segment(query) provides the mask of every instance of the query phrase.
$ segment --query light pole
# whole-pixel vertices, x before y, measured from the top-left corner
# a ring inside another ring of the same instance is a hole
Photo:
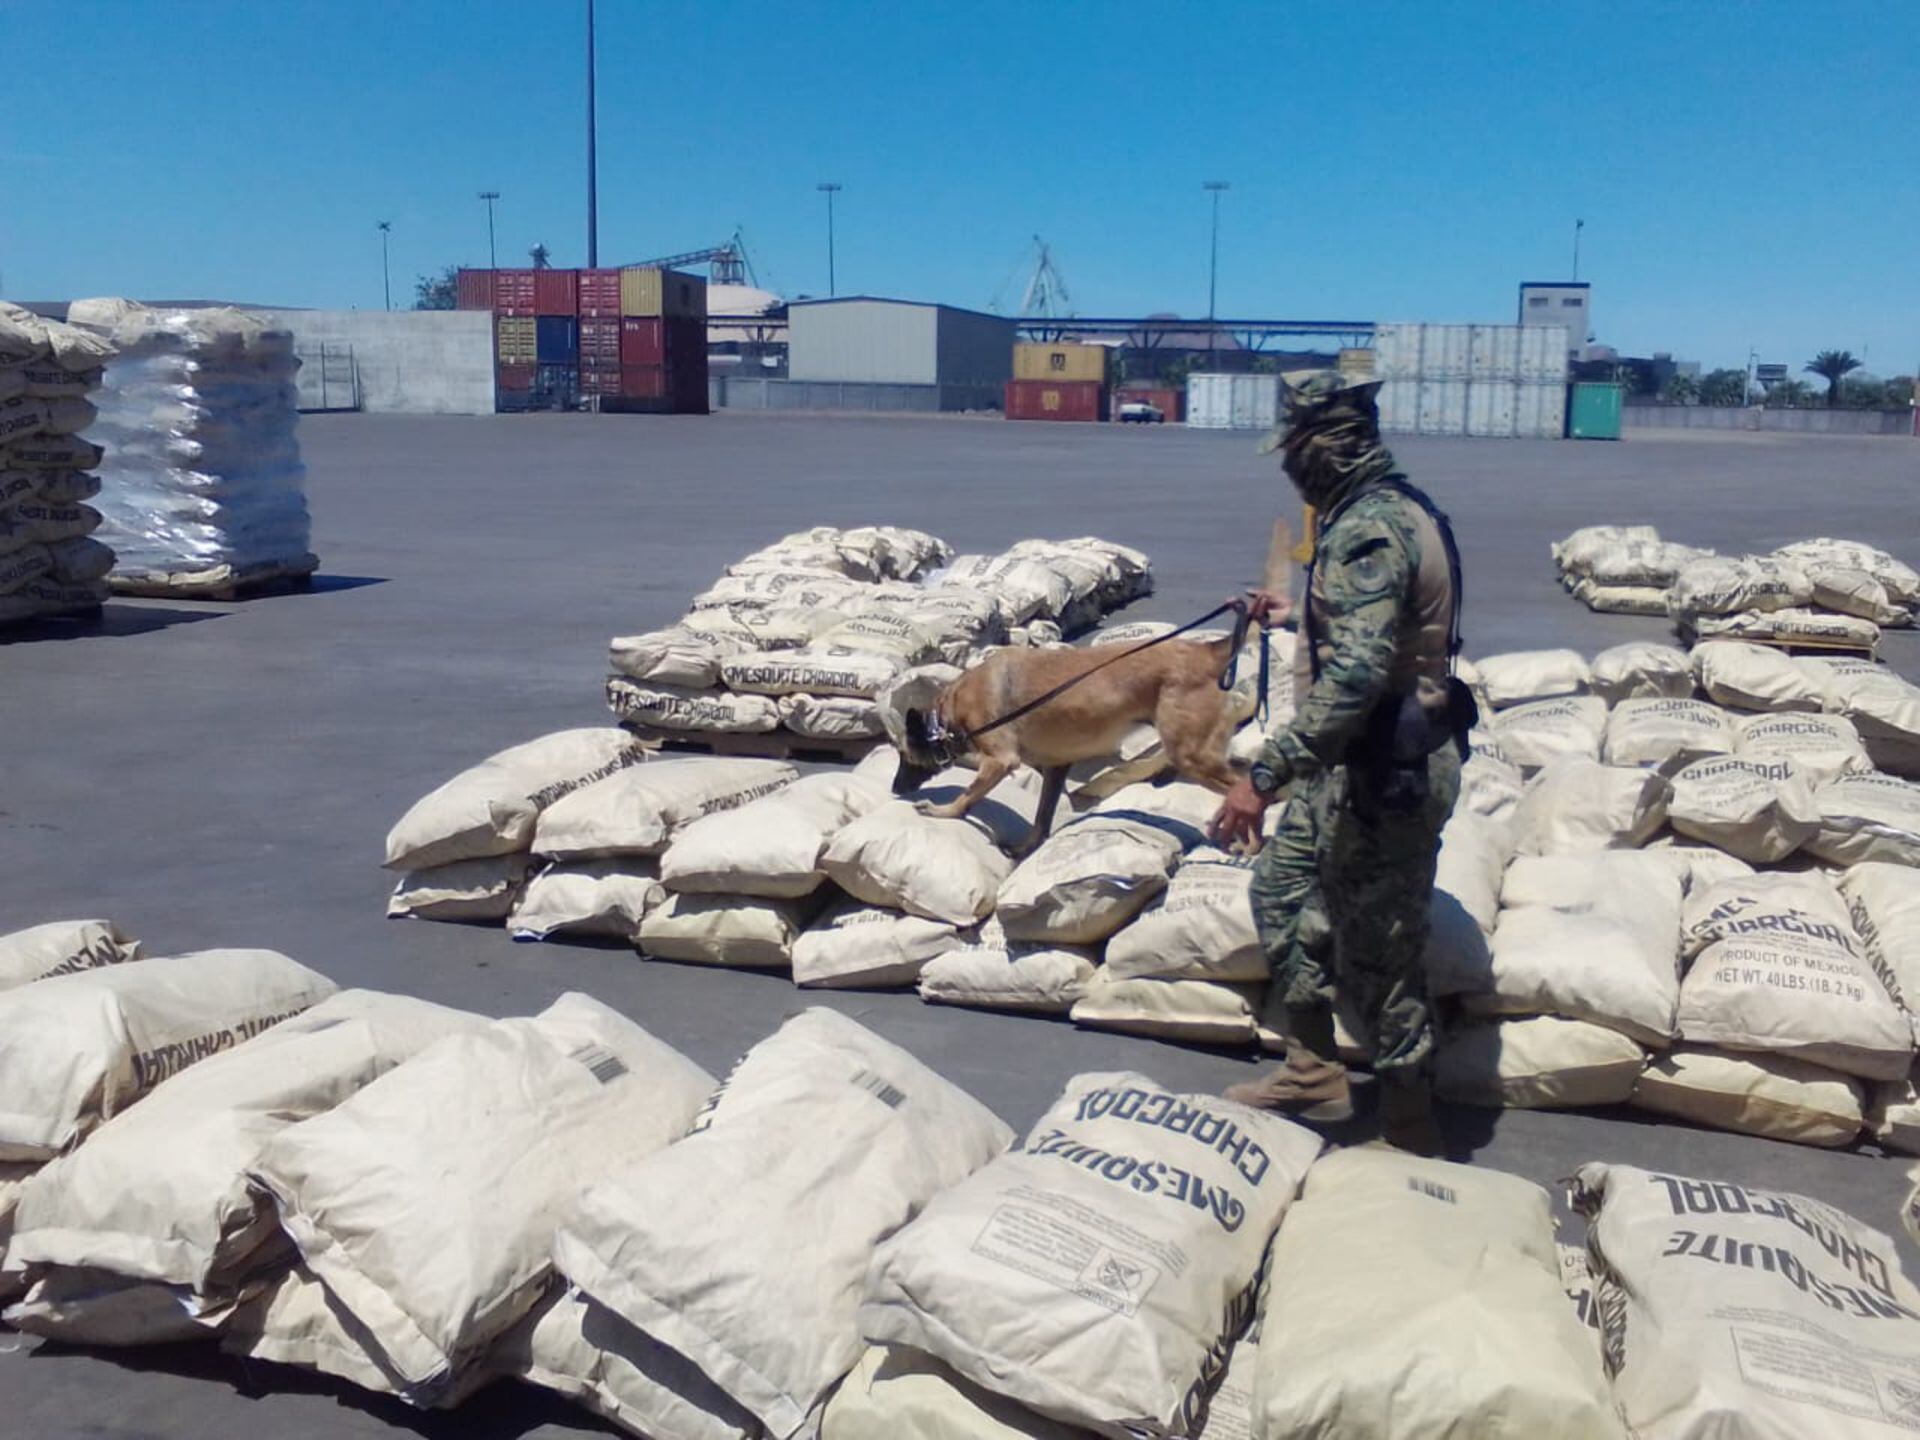
[[[834,246],[834,195],[844,187],[838,182],[822,182],[817,185],[817,190],[825,194],[827,201],[827,227],[829,270],[829,291],[830,297],[837,294],[835,271]]]
[[[594,0],[586,0],[586,32],[587,165],[587,268],[597,268],[597,129],[595,43],[595,13]]]
[[[383,281],[383,297],[386,310],[391,311],[391,303],[389,269],[389,236],[392,222],[383,220],[377,223],[377,228],[381,234]]]
[[[1571,279],[1577,283],[1581,233],[1584,226],[1584,219],[1576,219],[1574,230],[1572,275]]]
[[[1230,188],[1229,182],[1214,180],[1203,182],[1202,188],[1211,194],[1212,221],[1211,226],[1208,320],[1210,365],[1215,345],[1215,330],[1214,325],[1216,310],[1219,206],[1220,194]]]
[[[489,243],[489,270],[497,269],[495,241],[494,207],[496,202],[500,197],[500,192],[493,190],[478,192],[478,197],[486,203]]]

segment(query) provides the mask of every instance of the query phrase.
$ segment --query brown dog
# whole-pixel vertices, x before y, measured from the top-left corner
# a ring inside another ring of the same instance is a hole
[[[1071,764],[1115,753],[1128,728],[1147,721],[1155,727],[1173,768],[1184,777],[1224,794],[1237,778],[1226,757],[1232,731],[1252,713],[1254,697],[1222,689],[1219,682],[1233,649],[1231,639],[1208,640],[1174,640],[1116,659],[1108,648],[1000,649],[945,688],[930,710],[908,709],[903,719],[906,738],[893,788],[897,795],[916,789],[939,769],[964,757],[977,757],[978,775],[963,794],[947,804],[922,806],[924,814],[947,818],[963,816],[1021,764],[1041,770],[1044,784],[1033,825],[1019,853],[1029,853],[1047,834]],[[1055,687],[1083,674],[1088,678],[1017,719],[995,728],[982,729]]]

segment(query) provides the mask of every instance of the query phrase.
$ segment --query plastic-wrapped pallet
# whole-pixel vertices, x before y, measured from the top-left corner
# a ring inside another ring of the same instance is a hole
[[[108,592],[104,576],[115,560],[111,549],[89,538],[101,524],[100,510],[87,503],[97,495],[101,481],[93,471],[102,456],[99,446],[79,433],[98,431],[96,410],[86,397],[98,392],[111,347],[100,338],[10,305],[0,304],[0,625],[98,609]]]
[[[106,372],[94,435],[108,450],[102,465],[102,537],[120,557],[111,584],[118,593],[161,595],[225,594],[259,581],[304,578],[316,569],[298,439],[295,376],[299,366],[290,332],[273,328],[257,316],[233,309],[155,310],[122,300],[77,300],[68,312],[71,322],[106,338],[116,350]]]

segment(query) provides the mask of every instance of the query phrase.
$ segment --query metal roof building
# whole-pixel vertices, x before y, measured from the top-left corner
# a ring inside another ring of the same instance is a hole
[[[792,380],[891,385],[998,386],[1011,377],[1015,322],[1008,318],[932,303],[861,296],[789,302],[789,375]]]

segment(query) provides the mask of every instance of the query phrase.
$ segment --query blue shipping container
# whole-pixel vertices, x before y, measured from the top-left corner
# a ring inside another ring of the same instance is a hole
[[[572,365],[578,362],[578,320],[571,317],[541,316],[536,319],[536,349],[538,361],[542,364]]]

